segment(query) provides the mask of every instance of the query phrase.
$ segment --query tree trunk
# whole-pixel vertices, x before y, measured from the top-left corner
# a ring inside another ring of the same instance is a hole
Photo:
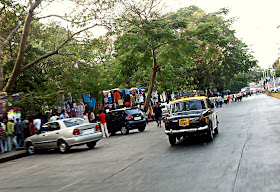
[[[3,61],[4,57],[3,53],[4,49],[0,44],[0,92],[4,91],[3,90],[3,83],[4,79],[3,68]]]
[[[157,71],[158,71],[159,66],[157,65],[155,51],[156,50],[152,49],[153,63],[153,69],[151,77],[149,86],[147,95],[144,106],[144,110],[145,112],[147,111],[150,104],[151,99],[151,95],[153,90],[154,83]]]
[[[7,92],[10,92],[15,83],[17,78],[20,74],[21,65],[23,58],[25,50],[26,44],[28,37],[29,28],[33,17],[34,11],[39,5],[41,2],[41,0],[35,0],[34,4],[32,4],[27,15],[25,19],[25,23],[23,28],[23,32],[22,32],[20,45],[19,50],[15,64],[12,72],[6,85],[4,90]]]

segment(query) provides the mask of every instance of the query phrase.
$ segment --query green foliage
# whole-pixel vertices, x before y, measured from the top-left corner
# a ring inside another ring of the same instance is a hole
[[[276,76],[279,77],[280,77],[280,60],[278,57],[278,60],[277,58],[273,64],[273,68],[275,69]]]
[[[116,52],[115,57],[117,58],[111,62],[121,75],[118,80],[124,84],[130,84],[148,86],[152,65],[152,57],[151,50],[156,49],[157,62],[160,67],[160,71],[155,84],[157,90],[163,90],[170,89],[174,90],[183,89],[205,89],[209,88],[222,90],[227,89],[231,80],[236,80],[237,76],[248,73],[251,68],[256,66],[256,62],[250,53],[246,45],[234,36],[234,31],[230,29],[233,20],[225,20],[223,16],[227,14],[228,10],[224,9],[214,13],[207,14],[196,6],[191,6],[179,10],[174,13],[168,13],[168,15],[161,16],[159,11],[149,16],[151,17],[140,17],[136,12],[127,12],[119,21],[117,35],[117,39],[115,43]]]

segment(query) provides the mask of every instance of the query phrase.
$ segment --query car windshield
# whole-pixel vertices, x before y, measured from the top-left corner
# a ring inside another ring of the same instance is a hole
[[[87,122],[86,121],[82,119],[75,118],[73,119],[68,119],[63,121],[66,126],[66,127],[70,127],[78,125],[86,124]]]
[[[133,114],[137,114],[141,112],[137,109],[129,109],[131,110],[127,110],[125,111],[128,116],[132,116]]]
[[[189,101],[185,101],[177,103],[172,104],[172,113],[176,113],[188,111],[195,110],[199,110],[206,109],[205,104],[203,100],[187,100]]]

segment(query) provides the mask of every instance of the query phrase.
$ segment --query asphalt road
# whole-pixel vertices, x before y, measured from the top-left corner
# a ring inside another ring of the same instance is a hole
[[[265,192],[280,191],[280,120],[279,116],[280,106],[280,100],[263,95],[256,95],[248,98],[244,98],[242,102],[238,102],[226,105],[218,109],[219,129],[220,133],[209,143],[204,143],[203,140],[183,139],[174,147],[170,147],[167,136],[163,132],[163,128],[156,127],[154,122],[150,123],[145,131],[141,133],[134,131],[125,136],[119,135],[101,140],[94,149],[90,150],[85,146],[72,148],[70,153],[64,155],[54,151],[44,152],[31,156],[0,164],[0,192],[9,191],[43,192],[62,191],[68,192],[73,191],[91,191],[136,192],[140,191],[159,192],[178,192],[182,191],[213,192]]]

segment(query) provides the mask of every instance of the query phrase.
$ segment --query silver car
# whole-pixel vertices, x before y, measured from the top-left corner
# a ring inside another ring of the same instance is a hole
[[[67,119],[63,119],[50,122],[43,125],[39,132],[36,133],[36,134],[25,139],[24,145],[27,153],[31,155],[35,153],[36,149],[58,149],[62,153],[66,153],[72,146],[76,146],[86,144],[90,148],[94,148],[97,142],[102,138],[102,134],[99,124],[95,123],[87,123],[84,119],[78,118],[69,118]]]

